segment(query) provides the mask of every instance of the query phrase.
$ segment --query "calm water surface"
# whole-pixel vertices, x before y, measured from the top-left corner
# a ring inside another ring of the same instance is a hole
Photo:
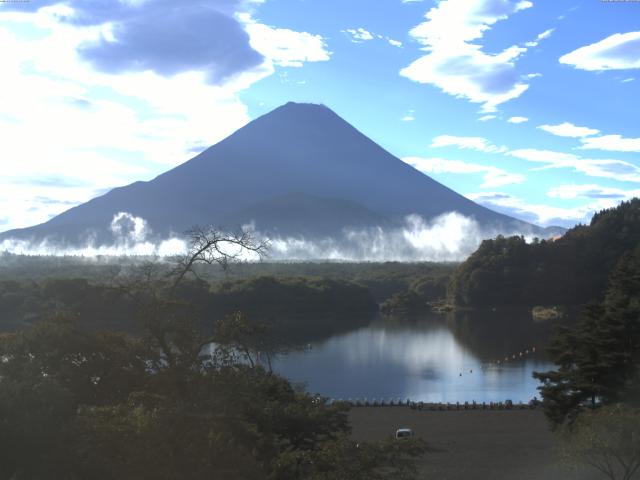
[[[508,399],[526,402],[538,394],[532,372],[548,370],[553,367],[542,352],[549,336],[550,326],[533,323],[527,313],[502,313],[488,312],[426,317],[413,322],[374,321],[371,325],[307,345],[307,349],[278,358],[274,363],[274,369],[292,381],[305,384],[309,392],[337,399],[408,399],[427,402],[502,401]]]

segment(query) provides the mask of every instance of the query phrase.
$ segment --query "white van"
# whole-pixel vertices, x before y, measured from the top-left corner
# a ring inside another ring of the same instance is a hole
[[[413,432],[411,429],[407,428],[401,428],[397,430],[396,429],[395,437],[396,439],[400,439],[409,438],[413,437]]]

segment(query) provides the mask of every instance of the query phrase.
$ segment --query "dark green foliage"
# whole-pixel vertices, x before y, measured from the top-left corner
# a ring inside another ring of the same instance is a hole
[[[577,226],[555,241],[537,241],[527,244],[523,237],[499,238],[483,241],[478,250],[465,261],[454,274],[449,291],[449,301],[459,306],[554,305],[574,305],[585,304],[595,299],[600,299],[606,287],[607,279],[611,271],[623,254],[636,247],[640,241],[640,199],[634,199],[611,209],[602,211],[594,216],[589,226]]]
[[[349,281],[298,277],[270,277],[262,276],[244,280],[224,281],[211,285],[201,280],[183,281],[175,290],[176,297],[199,314],[201,325],[210,325],[212,320],[220,319],[238,310],[244,311],[255,321],[271,324],[275,329],[300,337],[306,332],[331,331],[335,327],[348,322],[351,327],[367,321],[376,310],[376,305],[366,287]],[[39,283],[31,282],[0,282],[0,330],[12,330],[44,318],[52,311],[64,312],[80,316],[87,327],[97,329],[106,328],[134,332],[140,329],[140,322],[136,320],[136,310],[146,287],[155,288],[162,284],[160,279],[149,284],[145,282],[138,283],[135,294],[130,290],[131,282],[122,288],[116,285],[95,284],[83,279],[47,279]]]
[[[432,311],[432,306],[437,302],[443,302],[446,296],[446,292],[450,277],[442,272],[434,272],[428,275],[423,275],[414,279],[406,290],[396,293],[380,305],[380,310],[383,314],[403,317],[421,315]]]
[[[304,277],[280,278],[262,276],[246,280],[225,282],[215,285],[208,300],[207,310],[208,314],[219,318],[240,309],[250,317],[263,321],[279,317],[320,317],[333,314],[344,315],[362,315],[367,316],[375,310],[376,306],[367,289],[352,282],[328,279],[309,279]]]
[[[386,315],[400,316],[403,317],[427,313],[432,310],[426,300],[413,290],[407,290],[407,291],[396,293],[389,299],[380,305],[380,312]]]
[[[409,439],[399,442],[392,439],[375,444],[371,443],[355,443],[344,436],[334,442],[325,444],[316,450],[298,451],[293,451],[281,457],[275,467],[276,471],[273,478],[285,480],[300,478],[311,480],[380,480],[390,478],[401,480],[415,478],[416,470],[414,462],[414,458],[424,453],[426,449],[422,441],[414,439]]]
[[[168,322],[159,317],[159,326],[137,340],[124,334],[89,332],[65,316],[0,338],[0,477],[18,480],[143,479],[161,480],[222,478],[232,480],[270,479],[411,478],[412,460],[426,450],[420,441],[400,450],[394,443],[356,444],[348,438],[349,428],[344,404],[327,405],[324,400],[293,388],[285,379],[264,370],[259,364],[250,365],[236,348],[261,335],[259,329],[250,329],[241,317],[234,317],[211,338],[197,331],[189,320]],[[214,340],[222,345],[212,357],[202,349]]]
[[[562,424],[567,420],[571,421],[581,412],[584,402],[595,406],[596,402],[609,403],[632,400],[632,395],[637,388],[638,370],[640,363],[640,247],[633,252],[623,255],[611,276],[603,303],[585,308],[582,320],[573,327],[562,327],[552,341],[549,349],[552,359],[558,366],[558,370],[533,374],[544,383],[540,389],[544,399],[543,406],[546,414],[554,424]]]

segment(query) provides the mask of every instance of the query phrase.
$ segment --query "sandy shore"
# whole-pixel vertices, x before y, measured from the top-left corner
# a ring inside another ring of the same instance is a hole
[[[394,433],[397,428],[409,427],[437,451],[425,455],[420,461],[420,470],[425,479],[456,480],[587,480],[602,478],[588,470],[580,472],[571,472],[559,464],[557,456],[557,441],[550,430],[542,412],[535,410],[490,411],[486,410],[462,411],[419,411],[404,407],[357,407],[351,409],[350,418],[353,429],[353,437],[359,440],[382,439]]]

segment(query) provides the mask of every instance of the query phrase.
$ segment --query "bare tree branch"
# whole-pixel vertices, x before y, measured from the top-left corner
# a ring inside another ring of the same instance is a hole
[[[266,255],[268,246],[266,241],[258,240],[249,232],[243,230],[235,233],[225,233],[221,230],[213,227],[195,227],[187,232],[190,247],[187,253],[181,258],[171,274],[176,277],[171,288],[175,289],[188,273],[197,275],[194,270],[194,266],[199,263],[204,263],[209,265],[218,264],[226,271],[229,264],[237,261],[249,252],[255,254],[261,259]]]

